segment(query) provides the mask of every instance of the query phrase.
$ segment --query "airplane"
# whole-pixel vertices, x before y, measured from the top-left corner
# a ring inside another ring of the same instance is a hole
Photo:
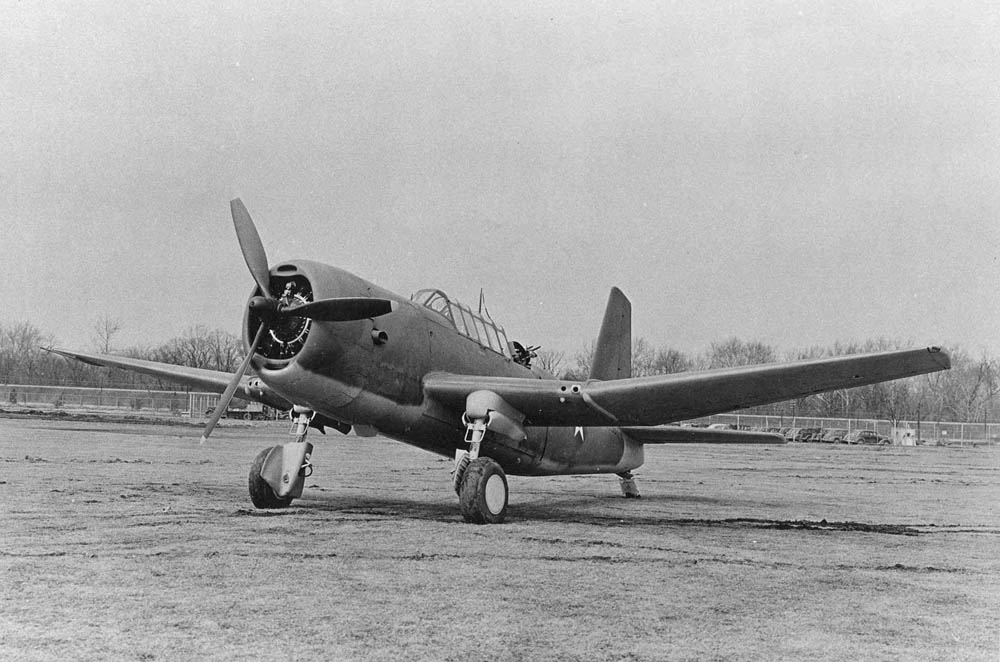
[[[645,445],[677,443],[785,443],[781,437],[772,434],[669,425],[677,422],[837,389],[866,385],[951,368],[947,351],[934,347],[642,377],[631,376],[631,302],[617,287],[610,290],[588,380],[561,380],[532,363],[537,347],[509,341],[504,330],[481,306],[477,311],[437,289],[422,289],[410,297],[400,296],[334,266],[298,259],[270,265],[257,229],[240,198],[229,204],[239,245],[256,286],[248,299],[241,326],[247,356],[234,374],[117,356],[48,348],[55,353],[93,365],[127,369],[223,394],[201,437],[204,444],[235,394],[291,413],[296,440],[260,451],[251,465],[247,489],[256,508],[285,508],[303,493],[305,478],[312,474],[312,443],[305,440],[310,427],[366,437],[378,434],[454,459],[452,479],[464,521],[481,524],[504,522],[510,497],[506,475],[617,474],[624,497],[639,497],[633,471],[643,465]]]

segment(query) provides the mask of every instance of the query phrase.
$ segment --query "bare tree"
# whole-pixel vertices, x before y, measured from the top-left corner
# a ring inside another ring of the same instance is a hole
[[[241,339],[230,333],[216,329],[212,330],[200,325],[188,329],[183,336],[175,338],[153,350],[153,360],[193,367],[224,371],[233,371],[242,359],[244,352]]]
[[[539,349],[536,354],[535,363],[542,369],[554,375],[558,375],[560,367],[565,357],[565,352],[548,349]]]
[[[566,370],[563,377],[572,380],[584,380],[589,378],[596,350],[596,340],[591,340],[589,344],[575,354],[574,358],[575,362],[575,366]]]
[[[655,348],[642,337],[635,337],[632,341],[631,368],[631,375],[634,377],[645,376],[654,374],[654,368],[656,355]]]
[[[678,350],[671,348],[660,348],[657,352],[654,360],[652,374],[671,374],[691,370],[694,366],[694,360]]]
[[[901,420],[909,418],[913,408],[911,400],[911,389],[910,380],[904,379],[887,382],[882,382],[852,389],[859,397],[865,411],[875,416],[889,421],[893,427],[897,426]]]
[[[107,312],[101,317],[94,322],[92,329],[92,339],[95,346],[98,351],[106,354],[111,353],[115,336],[119,333],[122,327],[120,320],[112,316]]]
[[[41,383],[51,376],[49,368],[53,365],[48,359],[49,355],[42,351],[42,347],[51,345],[53,341],[52,337],[46,334],[29,322],[20,322],[10,326],[0,326],[0,380],[7,383]]]
[[[773,347],[759,341],[743,341],[735,337],[723,341],[711,343],[708,354],[708,368],[733,367],[769,363],[777,360],[777,353]]]

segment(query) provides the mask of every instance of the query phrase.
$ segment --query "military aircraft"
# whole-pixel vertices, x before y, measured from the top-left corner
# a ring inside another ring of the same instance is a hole
[[[380,434],[454,459],[453,482],[465,521],[497,524],[505,519],[508,502],[507,474],[536,476],[593,473],[617,473],[625,497],[639,496],[632,472],[643,464],[646,444],[685,443],[784,443],[776,435],[667,425],[680,421],[837,389],[864,385],[950,368],[949,355],[938,347],[642,377],[631,377],[631,303],[618,288],[611,289],[588,380],[560,380],[531,363],[536,348],[509,341],[504,330],[481,306],[476,311],[436,289],[420,290],[411,297],[402,297],[336,267],[307,260],[291,260],[271,266],[255,226],[242,201],[231,201],[231,212],[242,253],[256,285],[248,301],[242,325],[247,357],[234,374],[121,357],[54,349],[50,350],[90,364],[128,369],[223,394],[201,438],[206,440],[234,394],[290,411],[297,430],[295,441],[262,450],[252,463],[248,480],[251,499],[257,508],[282,508],[302,495],[305,478],[312,473],[312,444],[305,439],[310,427],[366,436]],[[256,377],[245,376],[251,365]]]

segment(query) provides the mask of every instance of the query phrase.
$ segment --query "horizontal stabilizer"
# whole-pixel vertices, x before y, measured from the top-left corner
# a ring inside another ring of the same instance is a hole
[[[646,444],[782,444],[786,443],[782,436],[770,433],[735,430],[715,429],[673,426],[650,427],[628,426],[622,428],[622,432],[635,442]]]

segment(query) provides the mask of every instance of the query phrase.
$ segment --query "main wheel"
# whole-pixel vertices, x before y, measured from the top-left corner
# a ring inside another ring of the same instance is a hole
[[[252,502],[256,508],[267,509],[284,508],[290,506],[293,497],[278,498],[272,488],[261,476],[261,469],[268,455],[275,447],[271,447],[263,450],[257,455],[251,466],[248,479],[248,488]]]
[[[480,524],[495,524],[504,522],[508,500],[508,486],[505,474],[499,464],[487,457],[479,457],[469,463],[464,473],[459,494],[461,512],[465,521]]]
[[[454,486],[456,494],[460,497],[464,479],[465,473],[471,461],[469,453],[464,453],[455,470],[454,479]]]

